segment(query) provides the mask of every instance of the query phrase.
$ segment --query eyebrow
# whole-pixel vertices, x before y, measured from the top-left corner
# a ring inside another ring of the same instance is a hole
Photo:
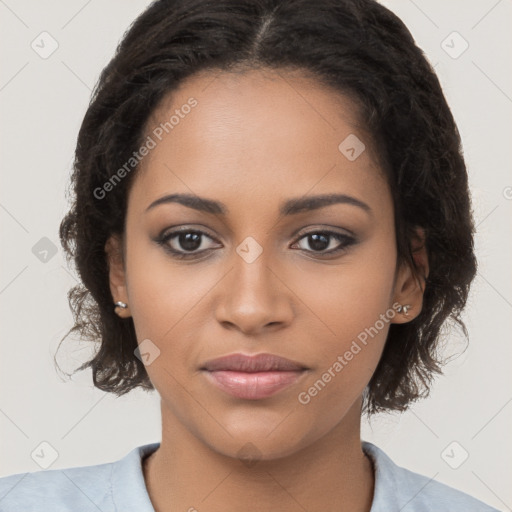
[[[286,200],[281,206],[279,211],[280,215],[287,216],[314,210],[329,206],[335,204],[346,204],[358,207],[371,215],[372,209],[364,202],[352,196],[344,194],[323,194],[323,195],[300,197]],[[196,210],[216,215],[226,215],[229,211],[227,207],[221,202],[190,194],[171,194],[162,197],[151,203],[146,210],[146,212],[162,204],[177,203]]]

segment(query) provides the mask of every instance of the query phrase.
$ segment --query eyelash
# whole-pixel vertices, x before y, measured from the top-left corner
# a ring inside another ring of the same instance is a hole
[[[204,236],[213,240],[213,238],[203,231],[196,229],[184,228],[161,234],[155,241],[165,249],[173,258],[180,259],[197,259],[201,253],[205,253],[214,250],[209,248],[199,252],[182,252],[172,248],[168,242],[181,234],[193,233]],[[342,252],[352,245],[356,243],[356,239],[351,236],[328,230],[315,230],[303,234],[298,238],[294,244],[311,235],[318,234],[326,235],[339,241],[341,244],[338,248],[325,252],[321,252],[310,250],[306,250],[306,252],[316,254],[321,257],[326,255],[331,256]]]

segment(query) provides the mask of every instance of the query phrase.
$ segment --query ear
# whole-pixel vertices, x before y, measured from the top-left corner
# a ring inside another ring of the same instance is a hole
[[[115,307],[115,311],[120,317],[125,318],[130,317],[128,297],[126,284],[126,280],[122,241],[120,235],[111,235],[107,241],[104,248],[106,253],[109,272],[109,283],[112,296],[114,300],[113,308],[116,302],[121,301],[128,305],[128,308]]]
[[[395,282],[393,304],[397,303],[403,306],[408,305],[407,311],[397,311],[391,323],[405,323],[411,321],[419,315],[422,309],[423,303],[423,296],[425,289],[426,282],[429,272],[429,265],[426,247],[426,238],[424,229],[418,226],[411,241],[411,248],[414,264],[416,268],[415,272],[408,264],[404,264],[399,268]]]

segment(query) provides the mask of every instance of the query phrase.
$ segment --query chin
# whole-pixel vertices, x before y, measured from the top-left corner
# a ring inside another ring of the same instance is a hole
[[[243,422],[230,422],[228,430],[231,435],[226,433],[220,438],[211,439],[203,438],[203,442],[216,452],[228,457],[247,461],[249,466],[251,461],[264,460],[269,461],[284,458],[296,453],[313,443],[321,435],[304,429],[305,425],[294,424],[290,419],[293,415],[286,419],[286,414],[281,414],[279,420],[266,421],[262,418],[258,419],[258,413],[252,413],[252,418]]]

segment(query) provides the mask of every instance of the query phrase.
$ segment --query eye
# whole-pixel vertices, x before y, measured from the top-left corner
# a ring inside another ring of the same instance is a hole
[[[179,259],[194,258],[198,258],[202,253],[206,254],[215,248],[215,244],[209,247],[208,241],[215,241],[208,234],[201,230],[185,227],[175,230],[164,232],[155,240],[160,245],[175,258]],[[345,250],[350,246],[356,243],[356,239],[351,236],[333,231],[323,230],[316,230],[302,235],[295,244],[301,249],[307,252],[316,254],[321,257],[337,254]]]
[[[201,253],[207,252],[211,249],[205,241],[205,239],[214,240],[204,232],[200,230],[193,230],[189,228],[184,228],[166,232],[159,236],[156,241],[175,257],[178,258],[197,257]]]
[[[300,248],[305,250],[308,252],[316,253],[320,255],[331,255],[336,254],[346,249],[351,245],[353,245],[356,241],[352,236],[332,231],[312,231],[302,236],[298,241]],[[305,242],[301,246],[301,241]],[[308,246],[312,249],[309,249],[305,246]]]

